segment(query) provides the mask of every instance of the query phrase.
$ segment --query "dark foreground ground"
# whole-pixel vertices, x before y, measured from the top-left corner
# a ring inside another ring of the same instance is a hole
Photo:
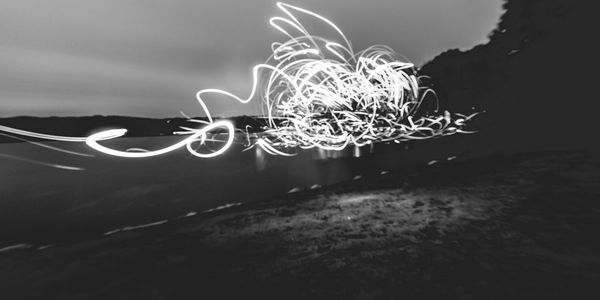
[[[600,163],[584,154],[563,152],[487,158],[465,162],[434,165],[425,170],[402,175],[390,173],[314,190],[290,194],[284,197],[224,209],[179,219],[148,228],[124,231],[96,238],[45,247],[29,246],[0,252],[0,299],[86,299],[90,298],[107,299],[267,299],[325,298],[330,299],[413,299],[417,298],[450,299],[597,299],[600,295],[600,244],[598,236],[600,221]]]

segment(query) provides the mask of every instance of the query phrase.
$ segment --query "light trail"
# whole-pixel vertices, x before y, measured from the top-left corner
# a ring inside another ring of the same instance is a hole
[[[0,136],[4,136],[13,139],[18,140],[44,148],[50,149],[56,151],[65,153],[73,155],[89,157],[94,157],[94,155],[90,154],[73,151],[64,149],[58,147],[52,146],[45,144],[28,140],[24,138],[20,138],[20,137],[9,134],[5,134],[0,132]]]
[[[127,129],[110,129],[85,137],[67,137],[43,134],[0,126],[0,130],[14,134],[51,140],[74,142],[85,142],[89,147],[108,155],[131,158],[151,157],[167,153],[185,146],[190,153],[198,157],[207,158],[218,156],[226,151],[233,143],[235,130],[231,122],[224,120],[214,121],[204,97],[210,94],[219,94],[244,104],[249,102],[259,95],[264,103],[262,107],[269,123],[263,127],[263,135],[254,141],[247,140],[247,149],[257,146],[272,155],[294,155],[285,150],[315,148],[338,151],[348,146],[360,146],[380,142],[402,142],[470,132],[462,129],[475,115],[452,114],[447,111],[439,114],[439,106],[434,112],[422,111],[421,107],[427,95],[432,95],[437,104],[434,91],[421,85],[421,81],[413,64],[386,46],[376,45],[359,52],[354,51],[348,38],[332,21],[314,12],[278,1],[277,6],[285,15],[270,18],[269,24],[290,39],[284,42],[276,42],[271,45],[272,53],[265,63],[254,66],[252,70],[252,88],[246,99],[224,90],[211,88],[197,91],[196,98],[209,122],[187,118],[191,121],[206,125],[198,129],[184,127],[173,133],[188,137],[170,146],[157,150],[148,150],[132,147],[124,151],[107,147],[98,142],[123,137]],[[309,33],[297,17],[297,13],[310,17],[332,28],[339,36],[331,40]],[[191,145],[197,142],[204,146],[210,132],[218,128],[225,129],[228,138],[218,150],[203,154]]]
[[[0,157],[21,161],[29,163],[36,164],[49,167],[66,170],[73,171],[82,171],[86,169],[79,167],[71,166],[56,164],[49,163],[31,159],[12,155],[1,153],[0,152]]]
[[[54,135],[45,134],[29,131],[18,129],[0,125],[0,131],[11,133],[17,135],[25,136],[42,139],[49,140],[61,141],[66,142],[85,142],[86,137],[74,137]]]
[[[123,151],[115,150],[99,144],[97,141],[117,138],[122,136],[128,131],[125,129],[115,129],[103,131],[89,136],[85,141],[88,146],[96,150],[109,155],[131,158],[139,158],[157,156],[170,152],[185,146],[190,153],[198,157],[207,158],[218,156],[227,150],[233,142],[234,134],[234,128],[230,121],[221,120],[221,121],[212,122],[201,129],[194,130],[193,134],[175,144],[158,150],[139,152],[138,149],[132,149],[135,151]],[[228,133],[228,139],[225,144],[221,149],[210,153],[202,153],[193,148],[192,144],[197,141],[203,143],[206,139],[207,132],[220,127],[226,128]]]
[[[259,70],[269,70],[268,80],[263,83],[262,96],[264,112],[268,119],[268,126],[264,127],[264,136],[248,146],[259,146],[270,154],[288,154],[277,149],[301,148],[306,149],[315,147],[326,150],[341,150],[350,145],[360,146],[377,142],[400,142],[410,140],[424,139],[467,132],[461,129],[477,114],[467,116],[444,111],[442,115],[427,115],[423,113],[417,118],[418,111],[427,94],[436,95],[431,89],[420,86],[420,81],[413,64],[405,61],[388,46],[373,46],[355,54],[347,37],[333,22],[318,14],[289,4],[277,3],[278,8],[285,13],[285,17],[273,17],[268,21],[272,26],[290,39],[285,43],[272,43],[272,54],[265,64],[255,65],[252,74],[252,90],[246,99],[223,90],[205,89],[197,92],[197,99],[206,115],[212,120],[203,97],[207,94],[221,94],[242,103],[248,103],[259,91]],[[335,30],[342,40],[341,44],[309,33],[298,19],[296,13],[316,18]]]

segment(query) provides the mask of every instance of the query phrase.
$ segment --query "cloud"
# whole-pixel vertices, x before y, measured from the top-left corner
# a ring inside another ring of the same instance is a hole
[[[274,1],[195,1],[189,0],[167,1],[150,0],[146,1],[111,0],[95,1],[61,0],[0,0],[0,95],[0,118],[12,115],[124,114],[161,117],[174,116],[181,110],[192,115],[199,113],[194,97],[196,91],[203,88],[216,87],[244,94],[250,89],[250,70],[253,65],[269,57],[270,43],[283,37],[268,26],[267,18],[277,13]],[[342,0],[327,1],[308,0],[293,3],[317,11],[334,20],[348,35],[358,50],[376,43],[388,44],[420,64],[446,48],[469,47],[485,40],[485,36],[495,25],[500,14],[501,1],[441,0],[374,1]],[[256,112],[256,104],[244,106],[232,101],[218,99],[210,103],[214,115],[249,114]]]

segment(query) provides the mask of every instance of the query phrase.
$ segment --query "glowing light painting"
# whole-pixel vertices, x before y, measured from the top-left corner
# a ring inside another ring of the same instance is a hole
[[[316,147],[325,150],[341,150],[348,146],[361,146],[373,143],[426,139],[466,132],[463,126],[476,114],[466,115],[436,110],[432,113],[419,111],[427,96],[436,101],[435,94],[431,89],[422,85],[414,65],[386,46],[376,45],[356,53],[346,35],[333,22],[314,12],[284,3],[276,3],[284,16],[272,17],[269,21],[270,25],[288,37],[288,41],[272,43],[272,53],[265,63],[254,66],[252,73],[252,90],[245,99],[227,91],[218,89],[203,89],[197,93],[196,98],[209,122],[190,118],[190,121],[203,124],[203,128],[184,128],[175,134],[186,136],[183,140],[162,149],[152,151],[138,148],[119,150],[104,146],[99,142],[120,137],[126,134],[127,129],[112,129],[93,134],[87,137],[70,137],[42,134],[1,126],[0,130],[17,135],[68,142],[84,142],[91,148],[109,155],[132,158],[157,156],[184,147],[193,155],[204,158],[215,157],[226,151],[234,141],[235,127],[228,120],[214,120],[205,101],[209,94],[220,94],[244,104],[258,97],[263,101],[262,109],[268,121],[261,135],[254,140],[247,139],[246,148],[259,147],[271,155],[292,155],[295,148],[307,149]],[[326,25],[336,33],[337,37],[328,39],[311,34],[298,19],[297,15],[311,18]],[[218,150],[207,150],[206,141],[221,142]],[[212,139],[210,133],[224,133],[226,140]]]

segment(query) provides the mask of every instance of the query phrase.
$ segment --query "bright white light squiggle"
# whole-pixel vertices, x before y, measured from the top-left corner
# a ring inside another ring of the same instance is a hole
[[[216,121],[218,122],[213,122],[201,129],[194,130],[194,133],[183,140],[175,144],[159,150],[140,152],[132,152],[115,150],[99,144],[97,141],[117,138],[122,136],[128,131],[125,129],[115,129],[103,131],[89,136],[86,140],[86,144],[90,147],[96,150],[109,155],[132,158],[137,158],[157,156],[170,152],[185,146],[190,153],[198,157],[207,158],[218,156],[227,150],[233,142],[234,134],[234,128],[230,121]],[[207,137],[207,133],[214,129],[220,127],[227,129],[228,139],[223,147],[216,151],[209,153],[202,153],[193,148],[192,144],[197,141],[204,142]]]
[[[462,130],[466,122],[476,115],[452,114],[446,111],[439,115],[431,115],[418,111],[427,94],[435,96],[432,90],[421,86],[413,64],[403,59],[387,46],[376,45],[355,54],[347,37],[334,23],[318,14],[292,5],[277,3],[287,17],[272,17],[269,22],[273,27],[289,37],[285,43],[272,43],[272,54],[266,63],[255,66],[252,73],[253,82],[251,92],[247,98],[242,98],[224,90],[214,89],[203,89],[196,94],[198,101],[211,122],[212,118],[203,98],[206,94],[221,94],[243,103],[250,102],[260,91],[264,103],[264,112],[268,119],[268,125],[264,127],[264,136],[248,146],[260,146],[269,154],[286,153],[275,149],[316,147],[326,150],[341,150],[350,145],[361,146],[376,142],[400,142],[408,140],[424,139],[466,132]],[[294,14],[301,13],[322,21],[337,33],[343,44],[310,34]],[[268,71],[267,77],[260,90],[260,74],[262,70]]]
[[[291,155],[286,149],[315,147],[325,150],[343,150],[347,145],[360,146],[377,142],[397,142],[424,139],[467,132],[461,129],[474,115],[452,114],[446,111],[435,115],[419,110],[427,94],[434,96],[432,89],[421,86],[414,65],[386,46],[376,45],[355,54],[349,40],[335,24],[323,16],[301,8],[280,2],[276,5],[286,15],[271,18],[268,23],[290,39],[285,42],[272,44],[272,54],[265,63],[256,65],[252,70],[252,89],[247,98],[237,96],[227,91],[218,89],[202,89],[195,96],[209,122],[193,119],[189,120],[207,125],[199,129],[183,127],[176,134],[188,135],[185,139],[165,148],[151,151],[135,148],[122,151],[103,146],[98,142],[123,137],[127,129],[115,129],[103,131],[84,138],[47,135],[0,126],[0,130],[15,134],[44,139],[75,142],[85,141],[89,147],[109,155],[132,158],[150,157],[164,154],[185,146],[189,152],[196,156],[206,158],[218,156],[223,153],[232,145],[235,131],[232,124],[225,120],[214,121],[203,97],[209,94],[220,94],[244,104],[249,102],[258,95],[262,98],[264,112],[268,120],[261,137],[252,142],[248,137],[248,147],[259,146],[271,155]],[[296,17],[298,13],[318,20],[333,29],[338,37],[330,40],[310,33]],[[198,142],[202,145],[209,141],[208,134],[215,129],[224,129],[228,137],[221,149],[208,153],[201,152],[191,145]]]

